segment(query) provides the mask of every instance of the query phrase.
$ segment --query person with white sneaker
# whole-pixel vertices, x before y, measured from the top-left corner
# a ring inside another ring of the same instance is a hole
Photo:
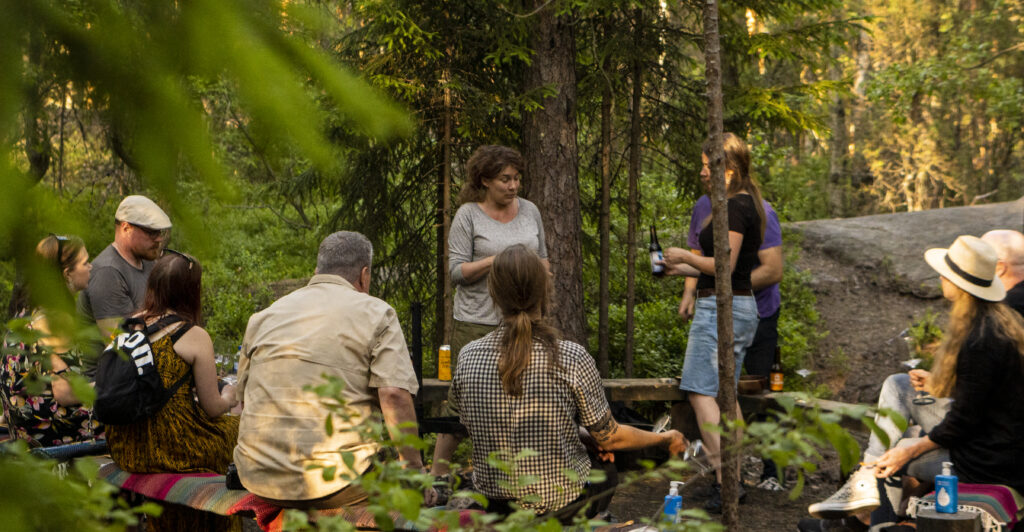
[[[960,236],[949,249],[933,248],[924,255],[928,264],[940,274],[944,297],[952,302],[950,322],[935,362],[935,373],[913,369],[909,375],[889,377],[884,385],[878,406],[895,409],[919,424],[923,437],[893,437],[894,426],[887,419],[876,418],[890,439],[890,448],[878,457],[881,442],[873,433],[862,466],[834,496],[809,506],[809,512],[820,520],[802,520],[798,526],[802,532],[821,531],[867,530],[870,513],[885,502],[898,507],[902,493],[898,483],[881,493],[876,480],[904,475],[926,482],[934,478],[943,461],[952,461],[962,482],[1007,485],[1019,491],[1024,490],[1024,462],[1016,459],[1024,450],[1024,364],[1024,321],[1018,313],[1001,303],[1007,292],[996,273],[997,253],[989,244],[973,236]],[[906,390],[908,386],[919,392],[916,396]]]

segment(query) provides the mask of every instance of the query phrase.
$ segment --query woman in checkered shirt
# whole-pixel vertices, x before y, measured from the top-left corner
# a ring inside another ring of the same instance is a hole
[[[488,497],[490,512],[507,513],[516,505],[542,514],[549,513],[567,522],[586,505],[589,518],[605,508],[615,488],[614,467],[603,483],[587,483],[595,453],[662,445],[674,453],[685,451],[686,441],[677,430],[657,434],[618,424],[611,415],[593,358],[579,344],[559,339],[559,332],[547,322],[550,286],[549,275],[539,256],[523,245],[513,245],[496,256],[487,282],[490,294],[503,317],[496,330],[464,347],[449,391],[449,402],[468,430],[473,444],[473,487]],[[511,465],[511,470],[492,462],[494,456]],[[595,444],[590,454],[581,437]],[[520,481],[526,476],[536,479],[523,486]]]

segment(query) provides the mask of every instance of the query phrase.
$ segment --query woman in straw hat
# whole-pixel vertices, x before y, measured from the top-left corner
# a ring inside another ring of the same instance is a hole
[[[1007,485],[1024,494],[1024,461],[1019,458],[1024,452],[1024,324],[1019,314],[1001,303],[1005,296],[1005,289],[996,273],[997,254],[989,244],[973,236],[961,236],[947,249],[929,249],[925,255],[927,263],[940,274],[944,297],[952,302],[949,324],[933,372],[925,377],[924,388],[937,397],[952,397],[952,406],[943,421],[922,438],[905,440],[899,446],[886,452],[875,464],[875,477],[886,478],[904,470],[917,479],[930,480],[940,471],[942,461],[952,461],[956,472],[962,482]]]

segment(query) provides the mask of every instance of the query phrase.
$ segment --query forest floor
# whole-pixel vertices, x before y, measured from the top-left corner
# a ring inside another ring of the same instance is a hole
[[[833,399],[846,402],[874,404],[885,376],[907,370],[900,364],[911,356],[901,334],[930,310],[939,314],[942,324],[946,311],[941,299],[925,298],[908,293],[902,295],[886,269],[844,264],[812,246],[802,250],[797,267],[812,273],[811,286],[816,295],[821,329],[829,333],[819,344],[817,354],[806,369],[813,372],[807,377],[813,383],[826,385]],[[740,531],[795,531],[798,520],[807,516],[807,506],[832,494],[842,481],[837,455],[829,450],[823,450],[818,471],[808,476],[805,488],[797,499],[791,501],[789,491],[771,492],[755,488],[761,471],[760,460],[748,456],[743,463],[743,477],[747,494],[746,502],[740,506]],[[620,522],[654,516],[669,488],[666,480],[648,480],[621,487],[612,502],[610,510]],[[704,501],[687,495],[688,489],[684,493],[684,508],[701,508]],[[787,471],[786,488],[795,485],[795,471]],[[864,433],[854,435],[864,445],[868,434]],[[696,488],[711,481],[701,478],[694,483]]]

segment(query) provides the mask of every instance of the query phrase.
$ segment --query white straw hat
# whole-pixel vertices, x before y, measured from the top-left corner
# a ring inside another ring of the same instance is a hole
[[[941,275],[960,288],[981,299],[996,302],[1005,299],[1006,291],[1002,282],[995,274],[998,257],[994,248],[986,242],[974,236],[962,235],[947,249],[935,248],[927,250],[925,254],[925,261]]]

